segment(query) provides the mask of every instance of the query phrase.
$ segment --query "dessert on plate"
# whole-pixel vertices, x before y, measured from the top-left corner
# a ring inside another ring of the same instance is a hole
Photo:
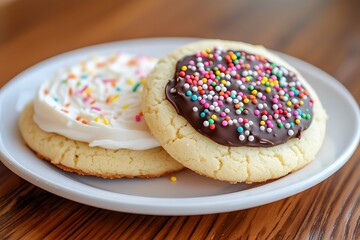
[[[302,75],[288,63],[263,47],[237,42],[218,40],[204,40],[181,47],[159,60],[152,72],[148,75],[143,94],[142,110],[148,126],[163,148],[176,160],[186,167],[202,175],[232,183],[241,182],[261,182],[280,177],[303,167],[314,159],[321,146],[324,139],[327,115],[316,93]]]
[[[34,100],[22,112],[19,121],[20,131],[27,145],[42,158],[47,160],[58,167],[67,171],[107,178],[140,177],[144,178],[161,176],[168,173],[180,170],[184,167],[169,156],[149,131],[141,110],[141,95],[146,75],[152,70],[157,60],[153,58],[122,53],[95,56],[73,65],[56,73],[53,77],[41,85]]]

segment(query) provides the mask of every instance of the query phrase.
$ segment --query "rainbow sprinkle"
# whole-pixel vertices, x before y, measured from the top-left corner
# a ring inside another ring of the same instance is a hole
[[[312,116],[313,100],[309,97],[309,93],[298,79],[295,73],[284,67],[276,64],[260,55],[247,53],[243,51],[225,51],[215,48],[199,51],[193,55],[185,57],[178,62],[174,79],[167,84],[172,84],[167,91],[167,97],[180,113],[197,129],[201,129],[201,133],[206,135],[219,143],[226,145],[242,146],[246,142],[246,146],[273,145],[279,144],[279,139],[284,138],[288,139],[299,135],[301,131],[309,126]],[[188,114],[189,109],[198,114]]]
[[[110,127],[115,123],[119,121],[128,121],[130,119],[139,126],[142,116],[140,109],[140,100],[139,95],[142,91],[144,76],[150,72],[156,63],[155,59],[121,53],[108,56],[96,56],[84,61],[67,69],[57,78],[57,82],[49,82],[46,88],[42,89],[42,93],[45,97],[51,106],[81,124],[97,126],[101,125]],[[125,120],[119,120],[120,115]]]

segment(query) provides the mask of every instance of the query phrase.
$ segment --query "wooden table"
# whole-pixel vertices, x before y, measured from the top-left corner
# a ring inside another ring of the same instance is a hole
[[[185,36],[239,40],[265,46],[300,58],[324,70],[343,83],[360,104],[360,0],[312,0],[237,1],[233,0],[221,1],[182,1],[160,0],[119,1],[25,0],[0,0],[0,86],[2,86],[19,72],[40,61],[57,54],[84,46],[111,41],[136,38],[172,36]],[[110,238],[171,239],[202,239],[233,239],[237,238],[252,239],[258,238],[281,239],[360,239],[360,151],[358,148],[354,155],[341,170],[317,186],[289,198],[259,207],[235,212],[198,216],[188,216],[176,217],[139,215],[108,211],[73,202],[47,192],[21,179],[0,163],[0,239],[8,238],[12,239],[67,238],[75,239],[92,238],[106,239]]]

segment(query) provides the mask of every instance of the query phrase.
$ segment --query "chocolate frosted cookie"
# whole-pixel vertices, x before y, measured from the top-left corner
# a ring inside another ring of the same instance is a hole
[[[300,168],[313,160],[321,145],[325,134],[326,114],[315,92],[295,68],[264,48],[243,43],[215,40],[205,40],[182,47],[160,60],[148,78],[143,95],[143,113],[151,131],[168,153],[183,165],[201,174],[217,179],[232,182],[258,182],[280,177]]]

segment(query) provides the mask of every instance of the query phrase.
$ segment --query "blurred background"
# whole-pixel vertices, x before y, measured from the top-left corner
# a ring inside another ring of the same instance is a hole
[[[319,67],[337,78],[346,86],[348,81],[360,81],[359,74],[355,74],[360,64],[360,0],[274,0],[270,1],[262,0],[226,0],[222,1],[208,0],[187,1],[164,0],[99,0],[0,0],[0,87],[21,71],[40,61],[60,53],[86,46],[105,42],[136,38],[161,37],[193,37],[238,40],[258,44],[295,56]],[[360,93],[358,83],[354,92]]]

